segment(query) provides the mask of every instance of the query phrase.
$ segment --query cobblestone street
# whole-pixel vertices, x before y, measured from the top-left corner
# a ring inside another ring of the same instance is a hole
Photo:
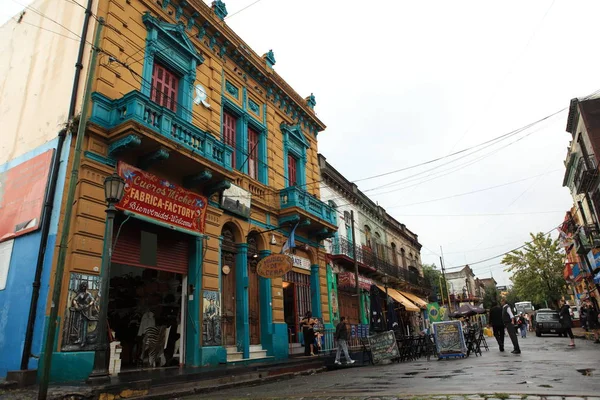
[[[489,340],[490,352],[483,351],[483,356],[464,359],[422,361],[358,368],[349,368],[258,386],[238,388],[190,398],[215,399],[248,398],[282,398],[327,399],[356,398],[386,399],[415,397],[420,399],[441,398],[437,394],[461,395],[455,399],[462,399],[465,394],[469,400],[494,399],[522,398],[532,395],[531,400],[539,400],[536,396],[549,396],[546,400],[559,400],[564,396],[600,397],[599,365],[600,345],[585,340],[577,339],[575,349],[568,348],[568,339],[555,337],[530,337],[521,341],[522,355],[510,355],[511,345],[507,342],[507,352],[500,353],[494,340]],[[579,398],[569,397],[569,400],[579,400]]]

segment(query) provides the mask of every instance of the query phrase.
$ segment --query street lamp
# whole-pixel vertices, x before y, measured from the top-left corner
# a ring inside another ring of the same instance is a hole
[[[114,220],[117,212],[115,205],[123,198],[125,183],[124,179],[114,172],[113,174],[105,178],[104,185],[105,197],[108,207],[106,210],[106,221],[102,259],[102,265],[100,275],[100,290],[98,294],[100,301],[100,306],[96,330],[97,343],[95,347],[94,367],[88,378],[88,383],[95,384],[100,384],[110,381],[107,365],[107,331],[108,295],[109,289],[110,269],[112,253],[112,240]]]

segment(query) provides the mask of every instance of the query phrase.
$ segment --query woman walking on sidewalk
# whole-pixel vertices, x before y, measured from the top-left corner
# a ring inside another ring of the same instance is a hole
[[[570,336],[570,342],[569,346],[574,347],[575,345],[574,340],[574,336],[572,331],[572,327],[571,310],[567,301],[561,300],[562,307],[559,312],[559,317],[562,327],[565,328],[566,333]]]

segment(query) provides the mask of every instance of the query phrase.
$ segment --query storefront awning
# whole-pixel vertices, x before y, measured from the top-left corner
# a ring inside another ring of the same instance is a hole
[[[404,306],[407,311],[419,312],[421,310],[405,297],[393,288],[388,288],[387,291],[389,296],[399,303]],[[383,291],[385,293],[385,289],[383,286],[377,285],[379,289]]]
[[[400,291],[401,294],[410,300],[418,306],[421,307],[427,307],[427,305],[428,303],[424,300],[415,295],[406,292]]]

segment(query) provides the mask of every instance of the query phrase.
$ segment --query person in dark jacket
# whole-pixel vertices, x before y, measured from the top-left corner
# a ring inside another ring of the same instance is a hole
[[[502,318],[502,308],[495,302],[489,313],[489,320],[492,327],[494,336],[498,342],[500,352],[504,352],[504,334],[505,329],[504,324]]]
[[[574,340],[574,336],[572,331],[572,327],[571,310],[569,304],[563,300],[560,301],[562,305],[559,312],[559,316],[562,327],[565,328],[566,333],[570,336],[570,342],[569,346],[574,347],[575,345]]]
[[[346,318],[342,316],[339,323],[337,324],[336,329],[335,338],[337,342],[338,346],[335,360],[335,364],[341,365],[340,359],[341,351],[343,351],[348,364],[353,364],[356,360],[352,360],[348,352],[347,341],[349,340],[350,336],[348,327],[346,323]]]
[[[510,306],[504,297],[502,300],[502,319],[507,331],[513,345],[514,349],[511,353],[514,354],[521,354],[521,352],[518,341],[514,324],[514,320],[515,318]]]
[[[598,313],[596,309],[593,304],[589,303],[587,305],[586,303],[587,322],[589,329],[594,333],[595,343],[600,343],[599,336],[600,330],[600,326],[598,318]]]

